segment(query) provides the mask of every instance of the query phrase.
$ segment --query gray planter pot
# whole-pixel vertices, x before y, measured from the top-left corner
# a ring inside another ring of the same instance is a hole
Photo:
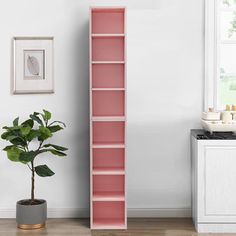
[[[29,200],[27,199],[23,200],[21,200],[17,202],[16,207],[16,221],[18,225],[19,228],[24,229],[36,229],[45,227],[45,223],[47,218],[47,203],[45,200],[39,199],[35,200],[38,202],[34,205],[28,205],[25,203]]]

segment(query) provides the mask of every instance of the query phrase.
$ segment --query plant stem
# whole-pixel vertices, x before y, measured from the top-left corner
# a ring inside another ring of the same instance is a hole
[[[31,168],[32,172],[31,185],[31,201],[33,202],[35,198],[34,194],[35,184],[35,173],[34,164],[32,160],[31,162]]]
[[[35,187],[35,170],[34,165],[34,161],[35,160],[31,161],[31,169],[32,173],[31,182],[31,201],[32,203],[35,199],[35,193],[34,195]],[[43,141],[41,141],[37,150],[37,152],[39,151],[43,143]],[[28,147],[27,148],[28,150]]]
[[[29,169],[32,171],[32,170],[28,163],[26,163]]]

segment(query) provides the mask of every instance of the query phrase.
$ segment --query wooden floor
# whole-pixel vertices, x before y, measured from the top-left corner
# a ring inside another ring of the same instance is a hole
[[[150,218],[142,219],[128,219],[128,230],[107,230],[91,231],[89,228],[89,221],[86,219],[50,219],[47,221],[47,225],[45,229],[30,231],[17,229],[16,224],[14,220],[10,220],[0,219],[0,236],[19,236],[23,235],[34,236],[47,236],[89,236],[195,236],[200,235],[204,236],[229,235],[236,235],[236,234],[197,234],[194,229],[191,219],[185,219],[181,218],[173,219],[168,218],[166,219],[154,219]]]

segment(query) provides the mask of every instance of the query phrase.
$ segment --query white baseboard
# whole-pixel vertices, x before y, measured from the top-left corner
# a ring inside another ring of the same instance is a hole
[[[139,218],[143,217],[150,218],[152,217],[157,218],[167,218],[176,217],[183,218],[187,218],[191,217],[191,209],[189,208],[129,208],[127,213],[129,218],[130,217]]]
[[[128,217],[140,218],[142,217],[146,218],[155,217],[159,218],[184,217],[191,217],[191,209],[189,208],[129,208],[127,214],[128,212]],[[88,218],[89,216],[89,209],[87,208],[49,208],[48,211],[48,218]],[[0,209],[0,218],[15,218],[15,209]]]
[[[221,223],[217,224],[211,223],[204,223],[200,224],[197,224],[197,232],[200,233],[222,233],[226,234],[231,233],[235,233],[236,231],[236,224],[230,223]]]

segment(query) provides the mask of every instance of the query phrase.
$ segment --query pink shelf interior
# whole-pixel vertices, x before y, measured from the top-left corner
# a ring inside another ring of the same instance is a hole
[[[93,107],[92,105],[93,111],[93,116],[124,116],[124,91],[93,91],[92,97],[93,103]]]
[[[92,12],[92,33],[97,34],[105,34],[103,33],[110,34],[115,34],[124,33],[124,9],[93,9]]]
[[[117,196],[124,195],[124,184],[125,178],[124,180],[124,175],[108,175],[110,176],[104,175],[94,175],[93,178],[93,194],[95,195],[99,194],[104,196],[108,196],[112,197]]]
[[[124,59],[124,38],[122,37],[100,37],[98,38],[93,38],[92,41],[92,60],[95,61],[123,61]]]
[[[95,88],[124,88],[124,65],[122,64],[95,64],[93,65],[92,66],[92,87]]]
[[[123,144],[124,142],[124,122],[93,122],[93,144]]]
[[[124,207],[124,203],[123,201],[119,202],[93,202],[93,214],[94,216],[93,221],[94,227],[101,227],[116,226],[120,226],[124,225],[124,214],[125,216]]]
[[[93,149],[93,168],[98,170],[101,169],[118,169],[124,169],[124,149],[104,149],[100,148],[102,149]]]

